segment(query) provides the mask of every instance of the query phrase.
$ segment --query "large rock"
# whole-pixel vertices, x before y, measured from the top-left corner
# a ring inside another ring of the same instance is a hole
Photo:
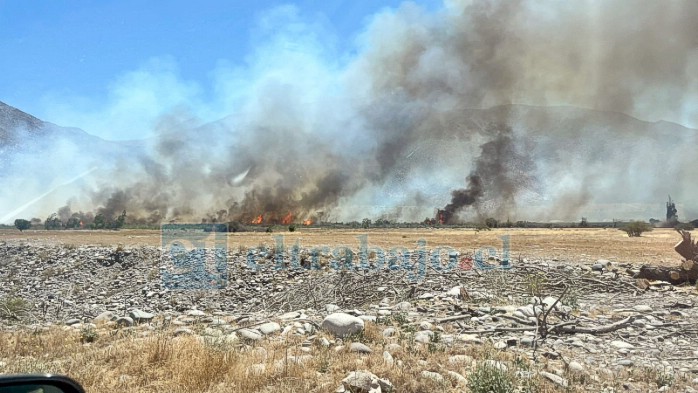
[[[105,311],[93,319],[93,323],[97,324],[101,323],[105,323],[116,319],[116,318],[113,312],[109,311]]]
[[[257,331],[258,329],[262,334],[267,335],[274,333],[281,330],[281,328],[279,324],[275,322],[268,322],[257,327]]]
[[[239,336],[248,341],[258,341],[262,339],[262,335],[258,330],[254,329],[250,329],[246,328],[247,329],[242,329],[237,332]]]
[[[344,313],[334,313],[327,316],[323,321],[321,325],[321,328],[338,337],[344,337],[362,332],[364,328],[364,321],[357,317]]]
[[[384,392],[389,392],[393,391],[393,386],[388,379],[381,379],[371,372],[363,370],[365,371],[353,371],[348,374],[346,378],[342,380],[343,387],[350,392],[355,393]]]
[[[357,342],[353,342],[350,346],[350,352],[352,352],[364,354],[369,354],[373,352],[371,348],[362,343]]]
[[[129,314],[129,315],[134,321],[138,323],[147,322],[151,321],[154,317],[154,314],[143,311],[138,309],[133,309]]]

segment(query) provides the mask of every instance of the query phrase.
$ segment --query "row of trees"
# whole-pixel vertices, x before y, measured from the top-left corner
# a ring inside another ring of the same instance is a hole
[[[66,221],[60,219],[57,213],[53,213],[44,221],[43,226],[45,230],[78,229],[86,228],[93,229],[111,229],[115,230],[123,227],[126,221],[126,211],[124,210],[119,216],[115,217],[108,216],[103,213],[98,213],[94,218],[76,213],[72,214]],[[14,223],[15,227],[21,231],[40,226],[41,222],[37,219],[28,220],[24,219],[17,219]]]

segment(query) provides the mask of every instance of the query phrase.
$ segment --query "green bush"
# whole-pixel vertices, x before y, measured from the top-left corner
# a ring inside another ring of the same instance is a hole
[[[98,339],[99,335],[95,328],[94,328],[90,326],[86,326],[81,329],[80,334],[81,343],[90,343],[94,342]]]
[[[677,225],[676,225],[675,229],[680,230],[691,231],[695,229],[693,224],[689,222],[690,223],[680,223]]]
[[[642,233],[652,231],[653,227],[649,224],[645,222],[639,221],[633,221],[620,229],[627,233],[629,237],[640,237]]]
[[[31,227],[31,222],[27,220],[23,219],[16,219],[14,222],[15,227],[22,232],[23,230],[30,229]]]
[[[469,375],[468,380],[468,387],[472,393],[511,393],[514,389],[514,382],[512,377],[505,371],[493,365],[485,363],[481,363],[472,374]]]
[[[33,305],[24,299],[19,297],[5,297],[0,299],[0,319],[8,319],[19,320],[27,315],[32,309]]]
[[[289,232],[293,232],[297,229],[296,228],[295,224],[290,224],[288,228]]]

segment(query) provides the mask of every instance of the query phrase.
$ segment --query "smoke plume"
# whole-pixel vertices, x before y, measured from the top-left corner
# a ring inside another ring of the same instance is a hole
[[[167,67],[167,78],[151,78],[173,86],[167,100],[174,100],[158,117],[142,152],[93,159],[84,151],[85,162],[98,162],[101,169],[74,191],[73,208],[116,214],[127,209],[130,220],[155,223],[165,220],[218,220],[275,223],[315,220],[359,220],[368,215],[366,206],[379,206],[381,214],[393,214],[395,219],[411,220],[433,214],[433,207],[444,206],[447,223],[467,218],[468,214],[527,219],[578,219],[582,213],[591,219],[647,218],[656,203],[658,217],[667,193],[686,203],[683,212],[698,213],[698,207],[690,198],[698,189],[687,168],[695,165],[696,131],[687,127],[698,126],[698,1],[650,1],[639,4],[622,0],[564,2],[447,0],[438,11],[427,11],[411,2],[373,15],[349,52],[334,47],[328,32],[307,21],[294,8],[276,8],[264,22],[260,42],[244,66],[218,68],[209,103],[190,82],[178,80],[176,67]],[[118,108],[131,108],[127,89],[119,89]],[[147,69],[124,81],[150,80]],[[114,118],[114,110],[104,107],[105,119]]]

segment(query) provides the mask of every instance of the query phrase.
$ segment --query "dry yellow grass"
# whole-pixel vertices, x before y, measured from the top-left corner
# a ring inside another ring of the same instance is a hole
[[[438,347],[418,346],[406,340],[400,340],[405,350],[394,355],[402,364],[391,366],[384,361],[381,347],[384,343],[380,334],[365,335],[362,339],[376,349],[372,354],[362,355],[313,346],[311,358],[303,358],[300,341],[269,340],[256,347],[226,347],[204,343],[194,337],[172,337],[170,332],[150,332],[145,338],[143,329],[126,335],[110,329],[102,330],[96,342],[82,345],[79,330],[56,328],[41,332],[0,332],[0,360],[7,365],[0,367],[0,373],[49,372],[71,375],[89,391],[154,392],[323,392],[334,391],[348,372],[356,370],[369,370],[380,377],[388,379],[399,392],[457,392],[465,390],[449,380],[439,383],[420,377],[422,370],[441,372],[454,371],[466,376],[473,370],[473,364],[449,364],[448,357],[455,353],[466,354],[476,358],[498,359],[511,365],[515,364],[513,354],[493,350],[489,345],[471,347],[455,352]],[[535,378],[535,383],[542,393],[560,391],[550,383]],[[582,384],[568,391],[585,391]]]
[[[503,375],[516,385],[528,387],[539,393],[600,391],[605,385],[620,388],[621,381],[633,378],[635,388],[656,388],[657,372],[643,371],[626,372],[613,378],[593,371],[585,376],[566,374],[563,363],[541,358],[536,364],[518,353],[495,350],[490,344],[448,347],[439,343],[424,345],[411,340],[409,334],[401,333],[397,338],[385,339],[380,332],[382,328],[369,323],[364,334],[357,338],[374,348],[374,352],[365,356],[347,351],[351,339],[343,343],[345,349],[325,348],[315,344],[306,352],[301,349],[303,340],[291,337],[283,341],[278,336],[255,345],[225,345],[203,341],[193,336],[173,337],[171,331],[140,329],[121,330],[111,327],[100,327],[98,340],[89,344],[82,344],[80,331],[72,328],[56,327],[41,331],[0,332],[0,373],[24,373],[47,372],[71,375],[89,391],[152,392],[265,392],[333,392],[350,371],[367,370],[393,383],[396,392],[421,393],[471,391],[449,378],[440,383],[421,376],[421,371],[434,371],[446,376],[452,370],[471,379],[479,362],[449,363],[449,357],[456,354],[469,356],[474,359],[489,359],[501,362],[509,368]],[[566,390],[536,375],[529,380],[516,373],[537,370],[557,371],[569,379],[570,385]],[[390,365],[383,359],[383,348],[389,341],[399,343],[404,350],[394,352],[395,365]],[[676,380],[674,387],[683,386],[686,381]]]
[[[545,358],[535,365],[511,352],[495,350],[488,345],[446,348],[442,346],[417,345],[405,335],[397,339],[405,350],[394,355],[402,366],[390,366],[383,360],[383,347],[388,341],[381,334],[382,328],[369,323],[360,340],[373,348],[373,354],[361,355],[314,346],[310,350],[313,357],[301,362],[293,360],[304,359],[301,341],[274,339],[264,341],[256,347],[219,345],[203,342],[195,337],[172,337],[171,332],[141,328],[130,330],[101,327],[97,341],[90,344],[80,343],[80,332],[70,328],[54,327],[46,331],[0,332],[0,373],[49,372],[71,375],[82,383],[88,391],[157,392],[324,392],[333,391],[350,370],[369,370],[380,377],[389,379],[400,392],[447,392],[468,391],[449,382],[441,384],[419,377],[422,371],[456,371],[468,378],[474,372],[471,364],[449,364],[448,357],[454,354],[467,354],[476,359],[499,359],[510,365],[509,376],[516,380],[515,370],[560,368],[560,364],[549,364]],[[502,236],[509,236],[512,257],[556,259],[589,263],[601,258],[622,262],[675,264],[679,259],[672,249],[679,237],[673,230],[656,230],[639,238],[630,238],[622,231],[610,229],[512,229],[475,232],[470,230],[334,230],[303,228],[293,233],[228,233],[228,247],[233,250],[275,244],[274,236],[283,235],[287,247],[298,241],[303,247],[344,245],[357,249],[359,243],[358,236],[367,235],[369,246],[386,248],[399,247],[416,248],[417,240],[425,240],[429,249],[440,246],[451,246],[465,253],[489,246],[502,250]],[[132,246],[161,244],[159,232],[146,230],[98,231],[28,231],[0,230],[0,240],[79,245]],[[632,377],[636,388],[656,388],[653,373],[600,378],[592,384],[590,379],[567,376],[572,384],[566,391],[536,376],[533,381],[538,392],[580,392],[592,390],[600,391],[603,386],[614,386],[620,391],[619,381]],[[258,372],[251,370],[250,365],[261,365]]]
[[[502,236],[509,236],[511,257],[558,259],[573,262],[592,262],[598,259],[607,259],[620,262],[666,264],[673,264],[681,260],[672,247],[681,239],[672,229],[656,229],[638,238],[630,238],[622,231],[615,229],[500,229],[478,232],[468,229],[394,229],[344,230],[301,228],[295,232],[259,233],[228,233],[228,248],[234,250],[242,248],[258,247],[261,243],[272,247],[276,241],[275,236],[283,236],[286,248],[298,242],[304,247],[328,246],[333,247],[342,245],[357,249],[359,245],[359,236],[366,235],[369,247],[381,247],[385,249],[396,247],[417,248],[417,240],[424,240],[428,249],[448,245],[463,252],[471,252],[483,247],[493,247],[501,251],[503,244]],[[119,244],[130,246],[146,245],[157,246],[161,244],[160,232],[156,230],[86,231],[34,231],[0,230],[0,240],[25,240],[32,243],[59,243],[77,245],[96,245],[113,246]]]

